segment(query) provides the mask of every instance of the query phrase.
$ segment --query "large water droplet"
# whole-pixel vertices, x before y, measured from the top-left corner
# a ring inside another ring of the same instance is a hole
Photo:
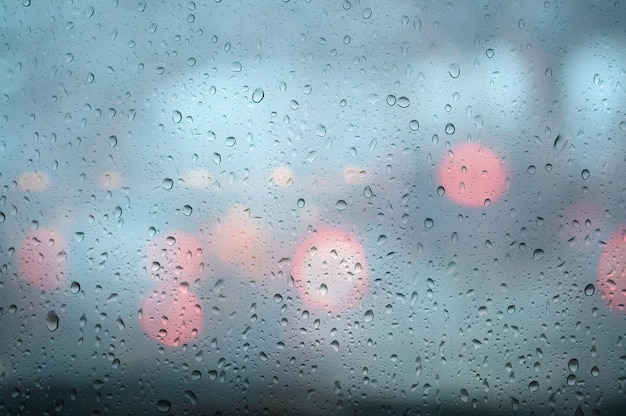
[[[374,316],[374,312],[370,309],[366,311],[364,317],[365,322],[369,322],[373,320]]]
[[[167,400],[162,399],[157,402],[157,410],[160,412],[164,413],[168,412],[171,408],[171,402]]]
[[[52,310],[50,311],[49,311],[46,317],[46,324],[47,328],[51,331],[55,331],[58,328],[59,324],[59,318],[56,313]]]
[[[460,75],[460,68],[459,64],[453,63],[448,66],[448,71],[449,75],[453,78],[458,78]]]
[[[252,101],[255,103],[259,103],[263,100],[264,96],[264,92],[262,88],[259,88],[255,89],[252,95]]]
[[[570,359],[568,363],[568,367],[571,372],[575,372],[578,370],[579,366],[579,362],[577,359],[573,358],[571,359]]]

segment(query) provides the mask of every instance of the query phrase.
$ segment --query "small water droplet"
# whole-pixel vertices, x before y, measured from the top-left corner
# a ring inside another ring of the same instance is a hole
[[[274,298],[275,303],[281,303],[283,300],[283,296],[280,294],[276,294],[275,293]]]
[[[409,128],[413,131],[417,131],[419,128],[419,122],[416,120],[411,120],[409,123]]]
[[[542,249],[535,249],[533,253],[533,260],[539,260],[543,258],[545,253],[544,252]]]
[[[184,205],[182,211],[185,214],[183,215],[190,216],[192,214],[193,210],[193,208],[189,205]]]
[[[534,165],[530,165],[527,169],[527,172],[532,175],[533,174],[536,172],[536,167]]]
[[[302,198],[300,198],[299,200],[298,198],[297,205],[299,208],[303,208],[305,205],[305,200]]]
[[[346,209],[347,208],[347,204],[346,201],[342,200],[338,200],[335,205],[336,209],[340,211],[342,211]]]
[[[363,191],[363,195],[367,198],[369,199],[370,198],[373,196],[373,193],[370,186],[366,186]]]
[[[171,407],[171,402],[167,400],[163,399],[162,399],[157,402],[157,410],[162,413],[165,413],[170,411]]]
[[[494,55],[494,50],[490,48],[486,50],[486,55],[488,58],[492,58]]]
[[[451,77],[456,79],[457,78],[460,76],[460,68],[459,64],[453,63],[451,63],[448,67],[448,72]]]
[[[450,135],[454,134],[455,130],[455,126],[451,123],[449,123],[445,126],[445,130],[446,134]]]
[[[539,385],[538,381],[533,381],[529,384],[528,389],[529,387],[529,391],[534,392],[538,390],[539,389]]]
[[[366,8],[362,11],[362,15],[364,19],[368,19],[370,18],[372,14],[372,10],[370,8]]]
[[[364,317],[365,322],[369,322],[373,320],[374,316],[374,314],[373,310],[370,309],[366,311]]]
[[[509,305],[507,308],[507,313],[512,314],[514,314],[516,309],[515,305]]]
[[[595,74],[593,78],[593,82],[595,86],[596,85],[600,84],[601,80],[600,76],[599,74]]]
[[[331,343],[331,348],[336,352],[340,351],[339,350],[339,342],[337,340],[333,340]]]
[[[440,196],[446,195],[445,194],[445,188],[442,186],[438,186],[437,190],[437,194]]]
[[[410,106],[410,101],[407,97],[403,96],[401,97],[399,97],[397,101],[397,105],[401,108],[406,108]]]
[[[388,95],[386,99],[387,104],[390,106],[396,105],[395,104],[397,100],[395,96],[393,95]]]
[[[5,221],[6,217],[4,213],[0,211],[0,223],[3,223]]]
[[[583,180],[587,180],[590,176],[590,171],[587,169],[583,169],[581,173],[581,175]]]
[[[590,296],[594,295],[595,291],[595,286],[591,283],[587,285],[586,286],[584,290],[585,295]]]
[[[424,220],[424,224],[425,228],[429,229],[433,227],[434,223],[433,219],[429,218],[427,218]]]
[[[75,281],[73,281],[70,286],[70,291],[72,294],[76,294],[80,291],[80,287],[81,288],[79,283]]]
[[[234,72],[241,72],[242,68],[242,64],[238,61],[234,61],[231,65],[231,70]]]
[[[233,147],[236,143],[236,139],[234,137],[230,136],[226,138],[225,142],[226,146],[231,147]]]
[[[109,146],[112,147],[112,148],[117,146],[118,142],[118,140],[116,136],[115,135],[111,135],[110,137],[109,135],[108,142]]]
[[[252,95],[252,101],[255,103],[259,103],[263,100],[264,96],[264,92],[262,88],[259,88],[255,89]]]
[[[316,135],[319,137],[324,137],[326,134],[326,129],[324,125],[320,124],[319,123],[316,127]]]
[[[579,366],[579,362],[577,359],[573,358],[571,359],[570,359],[568,363],[568,367],[571,372],[575,372],[578,370]]]
[[[221,162],[221,155],[218,153],[213,153],[212,158],[212,159],[214,163],[219,165]]]
[[[46,324],[47,328],[51,331],[55,331],[58,328],[59,324],[59,318],[53,309],[49,311],[46,317]]]
[[[595,365],[594,365],[591,370],[591,374],[594,376],[598,376],[599,374],[599,368]]]
[[[171,178],[165,178],[162,183],[162,187],[167,190],[171,190],[173,188],[174,182]]]
[[[172,112],[172,120],[176,123],[180,123],[182,119],[182,113],[176,110]]]

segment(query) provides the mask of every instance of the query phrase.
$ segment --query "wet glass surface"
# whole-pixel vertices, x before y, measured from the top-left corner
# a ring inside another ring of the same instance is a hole
[[[622,1],[438,2],[342,0],[161,2],[0,1],[0,379],[0,413],[7,415],[76,414],[92,415],[317,414],[487,415],[620,414],[626,381],[626,90],[626,4]]]

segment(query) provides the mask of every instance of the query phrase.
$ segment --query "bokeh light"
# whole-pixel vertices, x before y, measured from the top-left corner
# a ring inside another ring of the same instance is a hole
[[[508,172],[503,163],[494,152],[485,146],[477,143],[466,143],[454,146],[438,166],[438,181],[445,189],[445,195],[458,204],[469,207],[478,207],[485,206],[500,199],[506,191],[508,186]]]
[[[18,181],[18,186],[21,190],[26,191],[31,191],[38,192],[46,190],[48,188],[50,180],[47,174],[43,172],[32,172],[24,172],[19,176]]]
[[[20,276],[31,285],[44,290],[52,290],[58,288],[63,281],[67,270],[67,252],[66,244],[60,233],[54,230],[47,229],[34,231],[28,234],[24,240],[19,252],[19,266]]]
[[[602,298],[609,308],[615,312],[626,316],[626,223],[615,230],[607,241],[600,258],[597,278]]]
[[[318,310],[337,312],[344,311],[352,308],[363,298],[368,286],[369,273],[366,255],[361,243],[350,233],[335,228],[322,228],[301,243],[295,255],[293,274],[299,294],[305,303]]]

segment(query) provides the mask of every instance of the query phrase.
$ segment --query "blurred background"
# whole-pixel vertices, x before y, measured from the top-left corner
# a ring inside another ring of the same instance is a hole
[[[626,372],[626,3],[598,0],[509,2],[374,0],[62,1],[0,1],[0,413],[7,415],[83,414],[88,415],[320,414],[473,415],[604,415],[623,414]]]

